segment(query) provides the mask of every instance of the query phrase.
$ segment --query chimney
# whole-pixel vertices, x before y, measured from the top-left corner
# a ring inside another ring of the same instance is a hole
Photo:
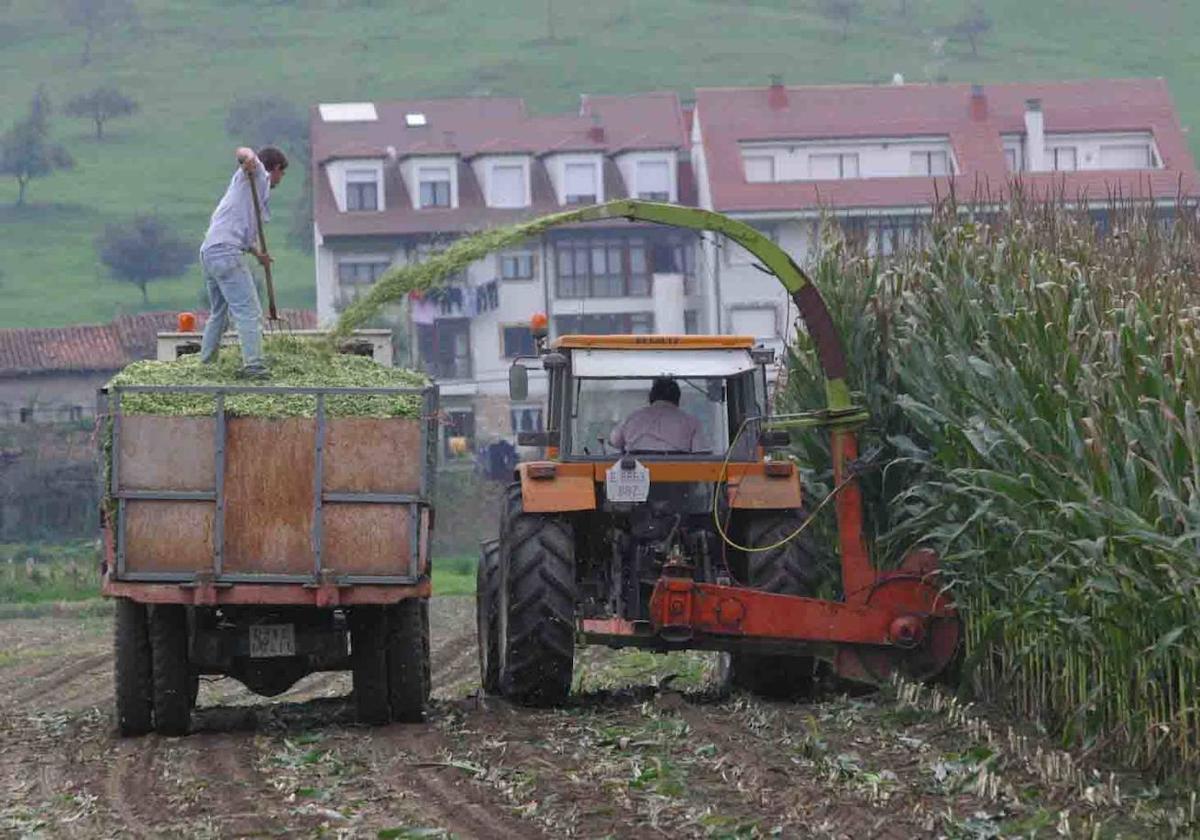
[[[589,128],[587,134],[589,140],[596,143],[604,143],[606,136],[605,130],[601,123],[599,114],[593,113],[591,116],[592,124]]]
[[[1028,170],[1034,172],[1046,171],[1045,156],[1044,119],[1041,100],[1036,98],[1026,100],[1024,120],[1025,120],[1026,164]]]
[[[973,84],[971,89],[970,104],[970,116],[972,120],[981,121],[986,119],[988,114],[988,105],[986,95],[982,84]]]
[[[770,86],[768,92],[768,103],[770,108],[774,110],[784,109],[788,107],[788,97],[786,89],[783,84],[782,74],[770,74]]]

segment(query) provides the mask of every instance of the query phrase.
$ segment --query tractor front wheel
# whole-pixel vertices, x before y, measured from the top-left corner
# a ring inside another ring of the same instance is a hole
[[[495,694],[500,688],[500,669],[498,635],[499,620],[498,611],[500,576],[500,551],[498,542],[492,541],[484,544],[480,557],[477,572],[476,606],[477,640],[481,684],[485,693]]]
[[[771,699],[796,699],[811,694],[815,677],[815,661],[813,657],[769,654],[732,653],[729,662],[729,681],[737,687]],[[747,562],[749,587],[779,594],[806,596],[812,594],[817,566],[816,557],[801,535],[769,550],[749,553]],[[753,516],[744,530],[745,545],[756,548],[776,545],[795,532],[804,521],[804,516],[793,513],[772,512]]]
[[[500,550],[501,575],[498,636],[500,649],[500,687],[503,695],[523,705],[552,706],[563,702],[569,697],[573,668],[576,590],[573,528],[563,518],[545,515],[518,513],[509,519]]]

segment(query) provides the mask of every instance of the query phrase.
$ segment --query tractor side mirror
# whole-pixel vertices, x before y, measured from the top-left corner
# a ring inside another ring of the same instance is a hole
[[[510,368],[509,373],[509,395],[511,400],[516,401],[523,401],[527,399],[528,395],[528,371],[524,366],[518,363],[514,363]]]
[[[776,429],[762,431],[759,436],[759,445],[765,448],[776,448],[788,446],[791,441],[790,435],[786,430]]]

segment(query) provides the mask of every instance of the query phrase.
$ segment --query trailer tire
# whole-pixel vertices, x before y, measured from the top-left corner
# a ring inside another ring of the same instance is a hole
[[[388,699],[392,721],[415,723],[423,721],[431,689],[431,674],[429,658],[429,621],[428,600],[414,598],[401,601],[389,608],[387,660]]]
[[[771,699],[796,699],[809,696],[813,690],[816,664],[813,656],[793,656],[778,654],[755,654],[734,652],[729,659],[729,679],[734,686]],[[771,550],[748,553],[748,584],[753,588],[779,594],[798,595],[812,595],[817,567],[816,555],[801,536]],[[753,547],[772,545],[786,538],[800,527],[805,518],[801,513],[774,511],[755,515],[748,521],[744,531],[746,545]]]
[[[499,543],[494,541],[483,544],[477,570],[476,606],[477,644],[480,672],[480,680],[483,691],[489,694],[498,693],[500,685],[500,668],[498,635],[499,625],[498,609],[500,577],[500,554]]]
[[[388,616],[383,607],[372,605],[353,607],[350,616],[352,679],[357,719],[361,723],[369,725],[383,725],[390,721],[388,681]]]
[[[157,604],[150,609],[150,644],[152,656],[153,697],[155,729],[159,734],[174,736],[185,735],[189,731],[191,714],[191,671],[188,659],[188,629],[186,607],[175,604]]]
[[[501,548],[501,629],[499,634],[501,691],[504,696],[524,705],[549,706],[560,704],[569,696],[573,670],[576,589],[573,528],[560,517],[520,513],[511,518]]]
[[[153,701],[152,662],[146,605],[125,598],[117,598],[114,622],[114,671],[116,724],[120,736],[144,735],[153,729]]]

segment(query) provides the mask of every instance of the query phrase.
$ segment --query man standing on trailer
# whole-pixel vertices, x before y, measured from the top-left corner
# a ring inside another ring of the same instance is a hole
[[[253,278],[242,258],[242,253],[251,252],[265,268],[271,259],[262,251],[249,178],[254,177],[260,203],[263,224],[269,221],[269,192],[282,181],[288,165],[287,157],[277,148],[268,145],[257,153],[246,147],[237,148],[235,155],[239,164],[224,195],[214,211],[199,254],[210,303],[210,314],[204,330],[200,356],[202,362],[214,362],[229,318],[233,320],[240,342],[243,362],[242,375],[255,378],[268,376],[262,353],[261,306]]]

